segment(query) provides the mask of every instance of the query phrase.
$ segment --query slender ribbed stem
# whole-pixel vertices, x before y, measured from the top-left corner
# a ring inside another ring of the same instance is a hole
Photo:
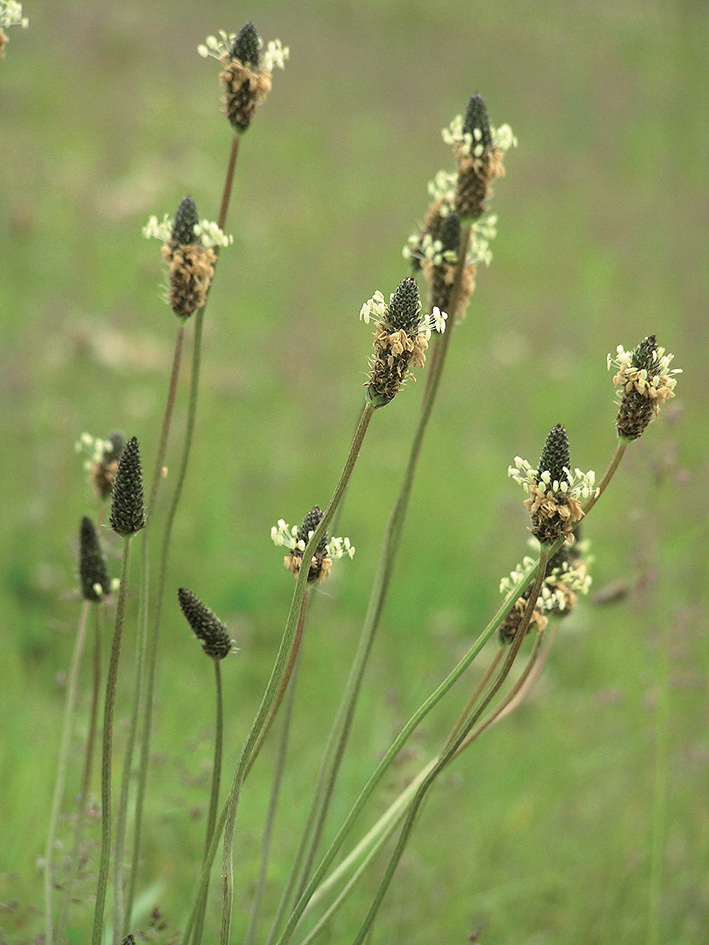
[[[497,667],[502,657],[503,653],[503,649],[498,649],[497,653],[488,666],[486,670],[472,694],[465,708],[457,720],[449,737],[448,744],[455,738],[469,716],[474,707]]]
[[[473,726],[499,689],[509,672],[517,655],[533,613],[540,592],[543,585],[550,546],[542,545],[539,566],[535,581],[521,621],[509,650],[505,661],[492,686],[456,737],[443,752],[416,792],[403,825],[395,848],[369,911],[352,944],[361,945],[373,923],[405,848],[414,825],[415,820],[425,796],[439,774],[455,755]]]
[[[465,258],[471,228],[467,226],[461,235],[461,244],[451,297],[451,312],[444,335],[435,348],[417,424],[401,486],[384,535],[376,576],[358,646],[342,699],[326,745],[308,817],[268,940],[269,945],[273,942],[295,888],[295,899],[302,895],[316,856],[335,784],[344,755],[364,675],[388,592],[398,552],[412,487],[425,433],[431,416],[445,362],[459,302]]]
[[[108,669],[103,726],[101,789],[102,807],[102,835],[101,852],[93,928],[92,945],[102,945],[103,925],[111,849],[111,832],[112,828],[111,807],[111,783],[113,720],[117,678],[124,620],[130,558],[131,536],[125,536],[124,542],[119,592],[112,645]]]
[[[228,812],[224,835],[223,856],[223,883],[224,893],[220,943],[228,945],[233,901],[233,840],[239,796],[247,767],[251,760],[261,732],[271,713],[271,709],[279,692],[297,630],[301,605],[306,592],[310,563],[332,517],[344,494],[352,474],[373,414],[374,408],[370,402],[366,402],[346,461],[338,483],[318,527],[310,539],[303,553],[286,626],[274,667],[260,706],[238,762],[228,802]]]
[[[212,778],[203,863],[208,855],[215,827],[217,815],[222,763],[223,729],[223,699],[221,673],[221,660],[214,659],[216,694],[215,746]],[[197,936],[201,937],[204,921],[206,905],[206,895],[203,907],[197,918]]]
[[[260,864],[254,890],[249,923],[244,945],[253,945],[257,932],[262,900],[265,889],[270,855],[272,834],[277,811],[286,762],[290,730],[300,657],[299,654],[287,693],[278,741],[268,809],[263,832]]]
[[[59,754],[57,775],[51,811],[45,856],[45,871],[44,876],[46,919],[46,940],[49,945],[54,945],[53,887],[53,863],[57,829],[66,780],[72,731],[78,691],[78,677],[85,641],[89,610],[91,601],[84,599],[82,606],[67,681],[63,723]]]
[[[81,846],[86,818],[86,811],[92,771],[96,737],[101,671],[101,640],[103,607],[94,607],[94,644],[92,686],[88,730],[85,748],[80,791],[77,809],[77,816],[71,854],[69,860],[68,878],[66,883],[60,917],[56,932],[56,942],[61,945],[78,873]]]
[[[587,514],[594,506],[607,487],[614,475],[620,463],[630,441],[618,438],[614,452],[610,462],[598,487],[598,492],[587,501],[583,507],[584,514]]]
[[[204,313],[207,302],[195,315],[192,368],[189,398],[187,410],[187,423],[182,454],[173,496],[166,520],[160,559],[152,634],[149,635],[145,665],[145,693],[142,701],[143,721],[140,743],[141,747],[136,800],[133,851],[129,893],[127,903],[131,910],[134,901],[141,844],[143,819],[152,734],[152,722],[158,639],[165,591],[172,530],[186,475],[192,447],[198,395]],[[218,226],[223,230],[226,224],[238,154],[240,138],[235,136],[232,143],[223,189],[218,220]],[[220,247],[214,248],[218,260]],[[213,282],[213,278],[207,296],[207,301]],[[131,914],[126,910],[127,918]]]
[[[670,693],[668,645],[666,632],[664,632],[657,651],[659,672],[655,730],[655,769],[651,831],[650,866],[648,897],[648,912],[646,941],[648,945],[660,945],[661,939],[663,861],[665,849],[667,809],[667,788],[670,740]]]

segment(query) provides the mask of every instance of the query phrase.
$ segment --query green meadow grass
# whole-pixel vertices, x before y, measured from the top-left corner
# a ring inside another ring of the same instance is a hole
[[[156,757],[148,797],[145,906],[160,905],[170,930],[183,924],[203,841],[212,722],[211,674],[173,598],[179,585],[190,587],[229,624],[241,651],[224,666],[226,710],[225,778],[228,779],[272,664],[289,603],[293,581],[269,539],[269,527],[281,516],[292,523],[332,493],[360,407],[371,335],[356,317],[378,288],[388,294],[407,273],[400,247],[425,212],[426,183],[451,158],[439,130],[479,91],[495,124],[509,121],[520,140],[495,188],[499,224],[490,270],[481,269],[467,319],[456,335],[422,457],[394,582],[368,674],[331,826],[341,817],[401,724],[456,661],[498,606],[497,584],[524,554],[527,524],[520,491],[505,475],[516,454],[535,462],[547,431],[558,421],[568,428],[574,465],[601,472],[614,446],[611,376],[605,354],[653,332],[676,355],[678,394],[627,457],[586,527],[595,557],[592,598],[561,626],[538,689],[521,709],[468,751],[430,795],[384,906],[371,942],[462,943],[478,926],[487,945],[699,945],[709,922],[708,744],[706,731],[706,9],[702,3],[361,2],[187,4],[54,0],[24,4],[29,31],[11,30],[7,58],[0,64],[0,379],[2,424],[0,942],[30,942],[41,932],[39,857],[44,851],[67,670],[79,609],[75,594],[79,518],[95,507],[73,444],[81,432],[137,434],[150,469],[177,324],[160,297],[159,245],[140,238],[148,215],[171,213],[187,192],[215,219],[231,134],[219,111],[216,64],[196,56],[196,43],[252,18],[265,38],[280,37],[292,49],[285,69],[242,144],[228,229],[235,244],[222,254],[206,319],[196,446],[177,523],[158,667]],[[358,548],[318,593],[306,637],[285,803],[278,824],[266,904],[275,909],[319,758],[359,634],[385,523],[397,489],[423,386],[411,384],[375,418],[341,513],[340,528]],[[237,834],[235,942],[242,941],[267,800],[273,738],[253,770]],[[413,739],[369,819],[437,749],[465,701],[473,678],[463,680]],[[349,942],[370,903],[375,874],[336,920],[326,942]],[[128,703],[136,598],[130,604],[120,695]],[[169,465],[176,462],[189,372],[183,371]],[[91,906],[76,909],[74,942],[86,942]],[[623,599],[594,605],[593,594],[619,581]]]

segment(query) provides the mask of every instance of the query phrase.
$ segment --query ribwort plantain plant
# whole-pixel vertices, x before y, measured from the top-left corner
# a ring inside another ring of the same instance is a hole
[[[613,477],[628,446],[639,438],[675,390],[677,371],[652,334],[628,352],[620,345],[613,360],[620,397],[615,451],[598,486],[593,472],[572,467],[569,436],[560,422],[545,437],[537,467],[517,456],[507,473],[524,488],[532,549],[499,585],[505,599],[465,653],[402,726],[355,797],[348,797],[340,776],[377,631],[389,596],[419,461],[450,350],[469,309],[480,267],[490,265],[498,217],[490,211],[494,183],[504,177],[506,153],[518,143],[508,125],[493,126],[484,99],[477,92],[442,134],[453,153],[454,170],[442,169],[429,185],[430,202],[423,221],[403,248],[409,268],[388,297],[378,289],[361,307],[360,320],[373,324],[372,350],[356,430],[329,502],[311,507],[298,526],[281,519],[271,528],[272,543],[285,550],[284,564],[292,577],[292,595],[270,673],[247,733],[240,744],[225,719],[221,662],[235,649],[226,625],[191,591],[179,585],[170,568],[173,533],[195,441],[204,318],[222,249],[234,243],[225,230],[240,144],[271,89],[274,68],[283,68],[290,52],[277,40],[265,45],[250,21],[238,33],[207,37],[198,54],[217,60],[230,146],[216,223],[201,218],[192,195],[183,196],[173,217],[150,217],[143,235],[160,239],[167,276],[165,299],[177,319],[177,335],[148,496],[144,502],[141,454],[136,437],[81,438],[98,498],[111,503],[110,526],[124,543],[113,636],[105,683],[101,775],[101,832],[92,945],[133,943],[140,934],[136,902],[149,881],[141,862],[154,721],[160,633],[166,605],[180,610],[215,669],[214,749],[201,863],[185,865],[197,879],[178,939],[184,945],[217,940],[217,925],[208,905],[216,863],[220,863],[219,945],[231,943],[235,901],[251,898],[245,944],[285,945],[296,938],[303,945],[318,938],[366,875],[376,875],[374,893],[351,941],[359,945],[370,935],[429,791],[452,763],[523,701],[539,675],[552,643],[551,621],[569,614],[590,586],[588,546],[579,531]],[[362,626],[341,700],[323,747],[308,807],[290,863],[281,865],[276,908],[266,895],[278,810],[284,794],[297,679],[307,625],[309,597],[326,583],[337,560],[355,555],[351,540],[330,536],[375,416],[406,408],[406,388],[419,374],[424,388],[399,490],[389,516]],[[84,600],[70,673],[58,773],[45,854],[46,943],[64,945],[83,819],[77,821],[68,881],[58,922],[54,910],[54,857],[89,609],[95,603],[97,616],[112,586],[93,521],[84,517],[81,526],[80,583]],[[360,818],[411,737],[492,642],[497,648],[477,682],[455,708],[456,719],[437,751],[398,794],[360,840],[347,849]],[[281,726],[257,877],[243,875],[237,829],[248,778],[274,725]],[[136,658],[116,818],[112,809],[113,774],[118,757],[114,718],[122,639],[126,628],[134,629]],[[181,419],[185,428],[165,518],[153,527],[165,476],[187,325],[193,332],[189,395]],[[99,636],[97,632],[91,723],[84,755],[80,811],[86,809],[100,680]],[[142,544],[137,616],[128,608],[131,543],[140,531]],[[221,791],[225,736],[235,759],[228,790]],[[513,677],[527,637],[533,638],[524,667]],[[324,843],[333,809],[339,812],[339,822]],[[157,579],[151,580],[151,555],[157,547]]]

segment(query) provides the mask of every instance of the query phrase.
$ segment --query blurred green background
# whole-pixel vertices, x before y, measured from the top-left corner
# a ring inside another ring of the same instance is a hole
[[[268,537],[271,524],[327,502],[343,462],[361,399],[371,337],[356,315],[376,288],[388,294],[407,273],[400,249],[427,206],[426,182],[452,161],[439,132],[478,90],[496,125],[509,121],[520,141],[495,192],[499,229],[491,269],[481,271],[467,320],[457,331],[421,463],[394,583],[373,657],[333,818],[339,818],[401,724],[455,662],[498,606],[497,582],[525,553],[526,522],[519,489],[505,474],[515,454],[535,462],[548,428],[562,421],[570,433],[573,464],[601,472],[614,448],[614,405],[606,353],[655,332],[683,370],[676,398],[632,449],[585,530],[595,553],[594,593],[619,583],[625,592],[611,603],[584,602],[561,629],[541,682],[528,703],[467,753],[432,791],[373,935],[372,943],[463,943],[476,928],[487,945],[701,943],[709,921],[709,864],[706,601],[706,223],[707,5],[702,2],[393,2],[120,3],[26,2],[30,30],[13,29],[0,72],[0,382],[2,386],[2,518],[0,838],[0,941],[29,942],[40,932],[41,871],[68,662],[78,613],[75,560],[79,519],[96,508],[73,444],[81,432],[135,434],[152,463],[176,325],[160,297],[160,247],[139,234],[149,215],[169,213],[190,192],[204,215],[215,219],[231,135],[219,108],[218,65],[195,54],[205,35],[253,20],[265,38],[281,37],[292,57],[242,145],[229,226],[236,242],[223,254],[207,314],[198,436],[175,538],[170,585],[192,587],[232,628],[241,650],[226,667],[227,779],[271,666],[293,585]],[[325,736],[354,651],[387,516],[399,482],[423,387],[411,384],[373,422],[340,522],[358,550],[322,588],[308,628],[288,780],[268,889],[269,909],[278,899]],[[201,851],[212,716],[211,672],[169,596],[161,639],[154,777],[151,783],[144,883],[172,930],[181,926]],[[273,755],[269,744],[246,793],[239,836],[234,942],[243,938]],[[472,677],[460,684],[417,734],[372,817],[437,749],[469,693]],[[370,903],[374,880],[341,913],[327,942],[348,942]],[[132,598],[121,682],[128,697],[136,599]],[[74,941],[85,941],[90,906],[76,909]],[[183,373],[173,447],[180,445],[187,380]]]

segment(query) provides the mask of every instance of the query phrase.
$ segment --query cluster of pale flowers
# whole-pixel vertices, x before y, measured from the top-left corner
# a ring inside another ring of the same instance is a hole
[[[618,370],[614,378],[614,384],[624,390],[634,388],[652,399],[663,397],[658,393],[662,389],[665,398],[671,396],[676,384],[676,375],[682,373],[682,369],[669,367],[675,355],[665,352],[665,347],[657,347],[654,358],[652,373],[644,368],[640,368],[633,362],[637,349],[626,351],[622,345],[617,345],[615,358],[610,352],[607,356],[607,364],[609,371],[613,366]]]
[[[29,19],[23,16],[23,9],[22,4],[13,0],[0,0],[0,27],[6,27],[19,26],[26,29],[29,25]]]
[[[90,470],[96,464],[100,463],[105,460],[106,456],[114,451],[114,444],[109,440],[96,437],[87,432],[83,432],[75,443],[74,448],[76,453],[84,453],[88,455],[88,459],[85,460],[83,465],[85,470]]]
[[[233,244],[233,236],[225,234],[216,223],[205,219],[194,225],[194,233],[206,248],[218,246],[225,247]],[[158,220],[157,216],[152,215],[142,230],[143,236],[147,239],[156,238],[165,243],[170,242],[172,238],[172,232],[174,224],[174,218],[168,215],[164,216],[162,221]]]
[[[276,546],[282,546],[287,548],[291,551],[304,551],[307,543],[302,539],[297,539],[299,527],[289,525],[281,518],[271,529],[271,539]],[[349,538],[331,537],[328,542],[326,548],[326,555],[334,559],[338,559],[347,556],[351,559],[354,555],[356,549],[350,542]],[[311,530],[308,534],[308,542],[315,532]]]
[[[586,500],[599,494],[599,490],[595,487],[595,474],[592,470],[585,472],[577,468],[572,470],[564,466],[565,478],[560,481],[552,479],[549,471],[544,469],[541,473],[527,461],[518,456],[514,460],[514,465],[508,466],[508,475],[521,485],[527,493],[542,486],[556,494],[561,494],[577,500]]]
[[[446,312],[441,312],[438,306],[434,306],[432,311],[425,315],[421,315],[418,327],[418,333],[424,336],[428,342],[433,331],[444,333],[448,316]],[[371,321],[376,323],[382,321],[387,313],[387,307],[382,294],[378,289],[371,298],[363,304],[358,317],[367,324]],[[390,301],[394,296],[395,292],[391,294]]]
[[[237,37],[236,33],[228,34],[225,30],[220,30],[217,36],[211,35],[206,37],[205,43],[198,45],[197,50],[199,55],[203,58],[212,57],[220,61],[224,55],[229,55]],[[289,58],[289,47],[284,47],[280,39],[268,41],[260,56],[260,68],[267,72],[272,73],[275,68],[285,69],[285,63]],[[259,36],[259,48],[263,49],[263,39]]]
[[[559,567],[554,568],[546,578],[539,597],[537,608],[541,612],[564,611],[568,605],[568,599],[558,585],[562,584],[575,593],[584,595],[588,593],[592,580],[588,570],[588,560],[584,554],[584,559],[576,563],[565,562]],[[518,586],[520,582],[528,576],[532,567],[537,563],[535,559],[529,556],[525,556],[522,561],[509,575],[501,578],[499,590],[501,594],[507,594]]]
[[[458,114],[447,127],[442,130],[442,136],[445,143],[450,146],[457,146],[463,154],[471,155],[476,158],[482,157],[484,150],[484,145],[482,141],[482,132],[480,128],[474,128],[472,133],[464,131],[464,115]],[[505,153],[512,147],[517,147],[517,139],[509,124],[504,124],[497,128],[491,127],[491,132],[493,147]]]

